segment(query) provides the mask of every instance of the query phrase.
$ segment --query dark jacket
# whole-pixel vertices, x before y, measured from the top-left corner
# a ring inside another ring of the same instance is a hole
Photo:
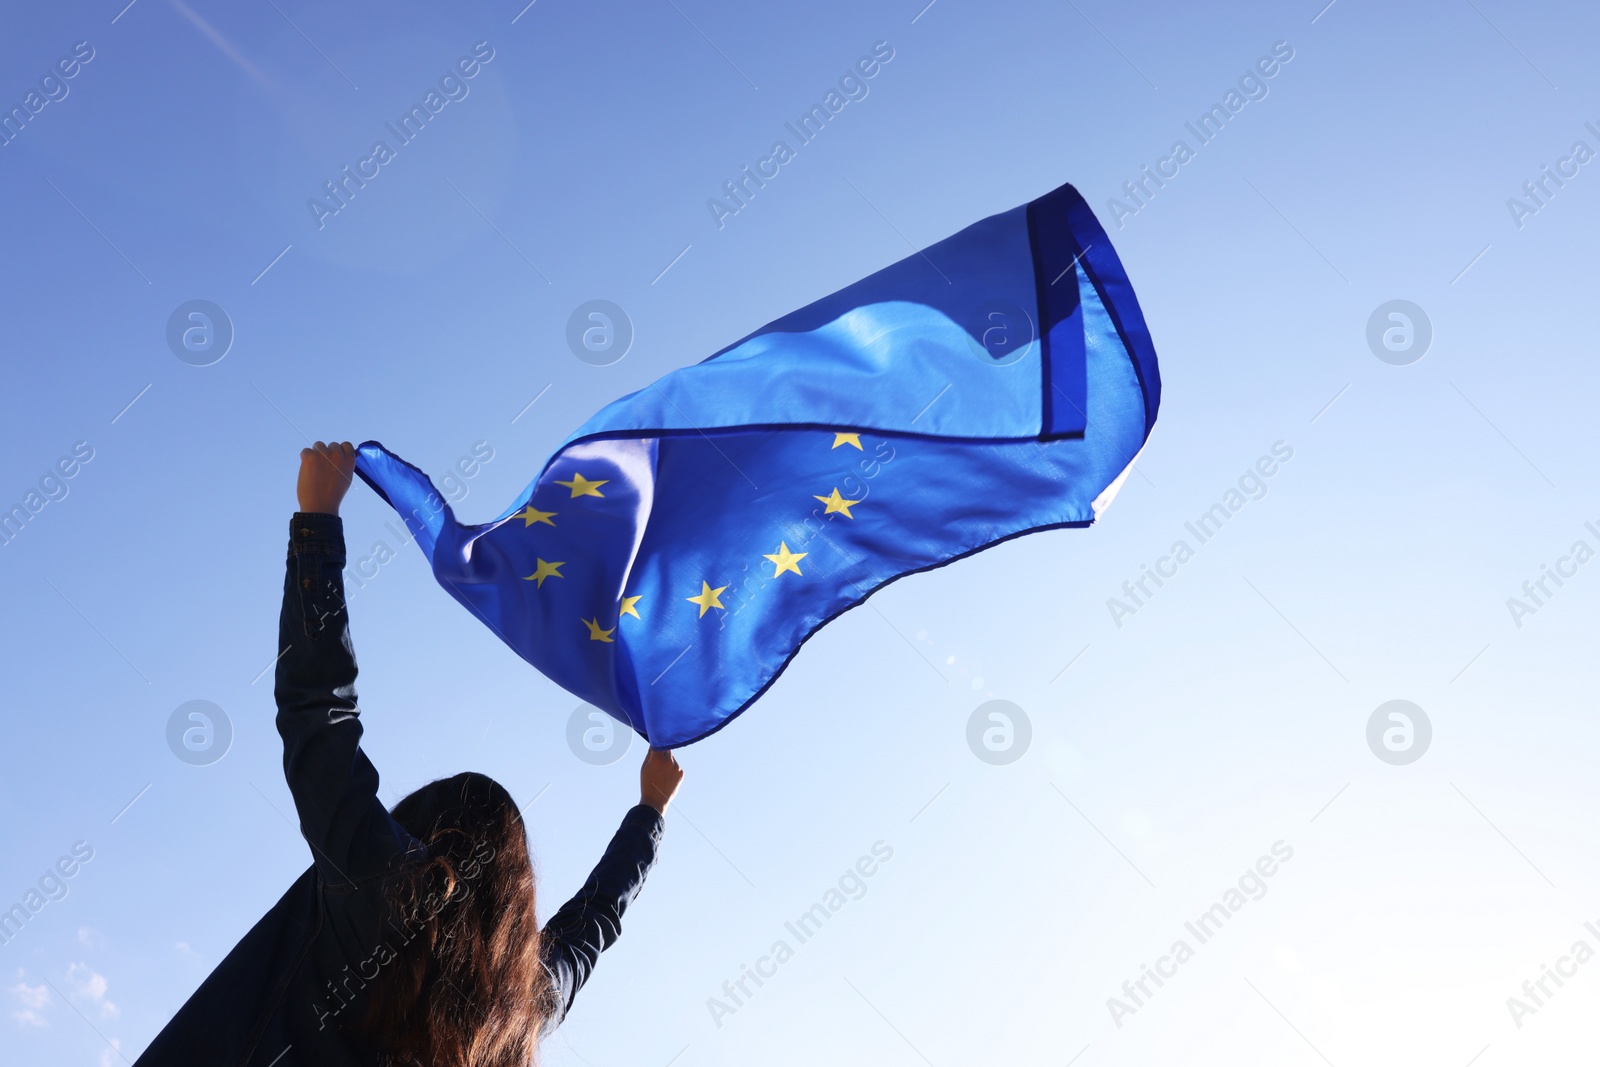
[[[427,858],[426,848],[395,822],[377,796],[379,775],[359,746],[362,730],[354,685],[357,671],[348,628],[342,573],[345,557],[341,520],[337,516],[298,513],[293,516],[276,667],[277,726],[284,742],[284,770],[313,863],[219,964],[138,1059],[136,1067],[296,1067],[300,1065],[370,1066],[380,1059],[348,1025],[365,1005],[353,1002],[347,1017],[342,1007],[372,976],[374,950],[393,934],[384,891]],[[602,953],[620,934],[620,920],[654,863],[662,828],[661,815],[643,803],[629,810],[586,884],[543,926],[542,957],[552,980],[557,1008],[545,1031],[559,1024]]]

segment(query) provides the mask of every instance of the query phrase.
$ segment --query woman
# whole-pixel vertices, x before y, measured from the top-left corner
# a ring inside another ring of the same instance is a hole
[[[540,1036],[560,1023],[600,955],[619,935],[621,918],[655,861],[664,815],[683,775],[670,751],[649,751],[641,771],[641,803],[630,809],[584,887],[540,929],[536,922],[534,879],[521,815],[507,790],[486,776],[468,772],[423,786],[387,812],[377,797],[378,774],[359,746],[362,732],[342,579],[345,553],[338,508],[351,482],[356,453],[350,442],[302,449],[298,488],[299,510],[292,519],[276,671],[277,726],[285,744],[284,769],[314,863],[236,946],[142,1054],[137,1065],[259,1065],[424,1065],[428,1067],[522,1067],[533,1059]]]

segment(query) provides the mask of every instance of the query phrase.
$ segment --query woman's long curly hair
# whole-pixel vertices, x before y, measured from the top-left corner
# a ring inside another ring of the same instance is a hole
[[[397,822],[428,848],[428,861],[390,892],[390,924],[404,946],[372,982],[361,1028],[391,1064],[422,1064],[431,1067],[525,1067],[535,1060],[542,1025],[549,1014],[550,981],[541,961],[534,878],[522,815],[510,794],[489,776],[468,772],[430,783],[402,799],[390,813]]]

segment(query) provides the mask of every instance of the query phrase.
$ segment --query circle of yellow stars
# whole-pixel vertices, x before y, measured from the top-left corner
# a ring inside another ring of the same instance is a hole
[[[642,620],[638,606],[644,598],[642,594],[621,596],[617,609],[617,625],[607,628],[600,623],[598,615],[579,620],[588,632],[590,642],[613,643],[623,615]],[[762,555],[774,565],[773,579],[777,579],[788,573],[805,577],[798,564],[810,553],[793,551],[781,540],[777,552]],[[584,497],[605,498],[600,488],[608,483],[609,479],[592,480],[575,471],[571,479],[553,483],[569,490],[569,500]],[[712,587],[708,581],[702,580],[700,593],[683,598],[698,607],[700,619],[712,608],[726,610],[720,598],[729,586]],[[812,495],[824,505],[824,515],[840,514],[853,521],[852,508],[862,501],[844,497],[836,485],[827,495]],[[546,579],[567,577],[559,571],[566,561],[546,561],[537,557],[534,573],[523,577],[541,589]],[[554,527],[557,512],[535,509],[530,500],[522,511],[514,513],[511,518],[523,518],[525,529],[539,523]],[[863,451],[859,432],[835,432],[831,449],[847,446]]]

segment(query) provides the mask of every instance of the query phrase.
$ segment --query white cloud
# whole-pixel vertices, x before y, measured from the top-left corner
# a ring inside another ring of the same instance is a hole
[[[24,982],[20,982],[10,989],[17,997],[24,1007],[35,1009],[43,1008],[48,1002],[50,997],[50,990],[48,985],[42,983],[36,986],[29,986]]]
[[[101,933],[87,926],[81,926],[76,933],[79,944],[87,948],[100,948],[105,946],[105,938]]]
[[[12,1012],[11,1017],[21,1025],[43,1028],[49,1026],[41,1012],[50,999],[50,988],[44,983],[31,987],[22,977],[23,972],[18,971],[19,982],[8,988],[20,1005],[20,1009]]]
[[[116,1067],[118,1061],[125,1059],[120,1055],[122,1043],[118,1037],[109,1039],[112,1048],[102,1049],[100,1056],[100,1067]]]
[[[115,1017],[119,1011],[118,1007],[106,998],[108,987],[107,979],[101,974],[92,970],[86,963],[72,963],[67,970],[67,978],[72,984],[77,995],[87,999],[99,1006],[103,1018]]]

